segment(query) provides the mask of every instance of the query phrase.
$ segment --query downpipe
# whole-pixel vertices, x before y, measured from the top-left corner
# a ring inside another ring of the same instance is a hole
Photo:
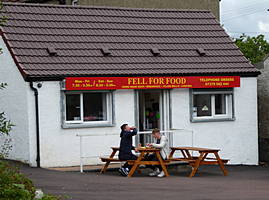
[[[37,167],[40,168],[40,139],[39,122],[39,110],[38,93],[38,89],[34,87],[33,82],[30,82],[30,88],[34,91],[35,99],[35,106],[36,122],[36,149],[37,153],[36,154],[36,159]],[[39,83],[37,85],[38,88],[41,88],[43,84]]]

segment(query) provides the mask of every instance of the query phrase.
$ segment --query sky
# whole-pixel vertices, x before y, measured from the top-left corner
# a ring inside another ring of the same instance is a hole
[[[266,40],[269,41],[269,0],[221,0],[220,7],[221,20],[220,20],[226,31],[231,37],[237,38],[243,33],[250,36],[256,36],[260,34],[265,35]]]

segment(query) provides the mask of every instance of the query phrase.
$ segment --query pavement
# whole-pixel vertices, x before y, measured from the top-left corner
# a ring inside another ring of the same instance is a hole
[[[235,200],[269,200],[269,166],[226,166],[229,172],[228,176],[224,176],[218,166],[202,166],[196,175],[192,178],[187,177],[191,170],[190,166],[170,166],[169,169],[170,176],[164,178],[150,177],[147,175],[150,171],[148,169],[142,170],[142,174],[136,173],[134,177],[130,178],[120,176],[117,170],[111,170],[104,174],[100,174],[93,170],[83,173],[68,171],[57,171],[48,169],[36,168],[32,168],[26,165],[19,165],[21,172],[31,179],[37,188],[41,188],[46,193],[58,195],[68,195],[69,199],[78,200],[139,200],[137,199],[146,200]]]

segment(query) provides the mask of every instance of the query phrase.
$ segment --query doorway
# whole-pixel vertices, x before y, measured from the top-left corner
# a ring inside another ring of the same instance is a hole
[[[137,138],[137,144],[140,143],[144,146],[147,143],[151,143],[152,141],[152,137],[150,133],[154,128],[157,128],[161,130],[165,130],[168,128],[167,125],[169,122],[169,92],[166,90],[137,90],[137,113],[136,111],[137,126],[140,133],[142,132]],[[144,135],[143,132],[147,132]]]
[[[161,118],[160,111],[160,104],[161,92],[159,91],[139,91],[139,131],[147,131],[151,130],[155,128],[159,128],[160,130],[161,124],[160,116]]]

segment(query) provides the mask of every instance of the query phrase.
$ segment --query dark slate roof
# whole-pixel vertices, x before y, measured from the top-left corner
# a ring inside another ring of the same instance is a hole
[[[171,75],[218,75],[223,74],[256,75],[260,73],[247,60],[228,36],[210,11],[186,10],[140,9],[96,7],[46,5],[14,3],[5,3],[2,14],[8,16],[8,22],[2,29],[3,36],[20,70],[26,79],[41,78],[45,79],[62,78],[68,76],[108,76]],[[202,57],[198,52],[199,48],[207,54]],[[152,49],[158,50],[160,54],[153,55]],[[111,53],[104,56],[102,49]],[[49,50],[58,53],[49,55]]]

